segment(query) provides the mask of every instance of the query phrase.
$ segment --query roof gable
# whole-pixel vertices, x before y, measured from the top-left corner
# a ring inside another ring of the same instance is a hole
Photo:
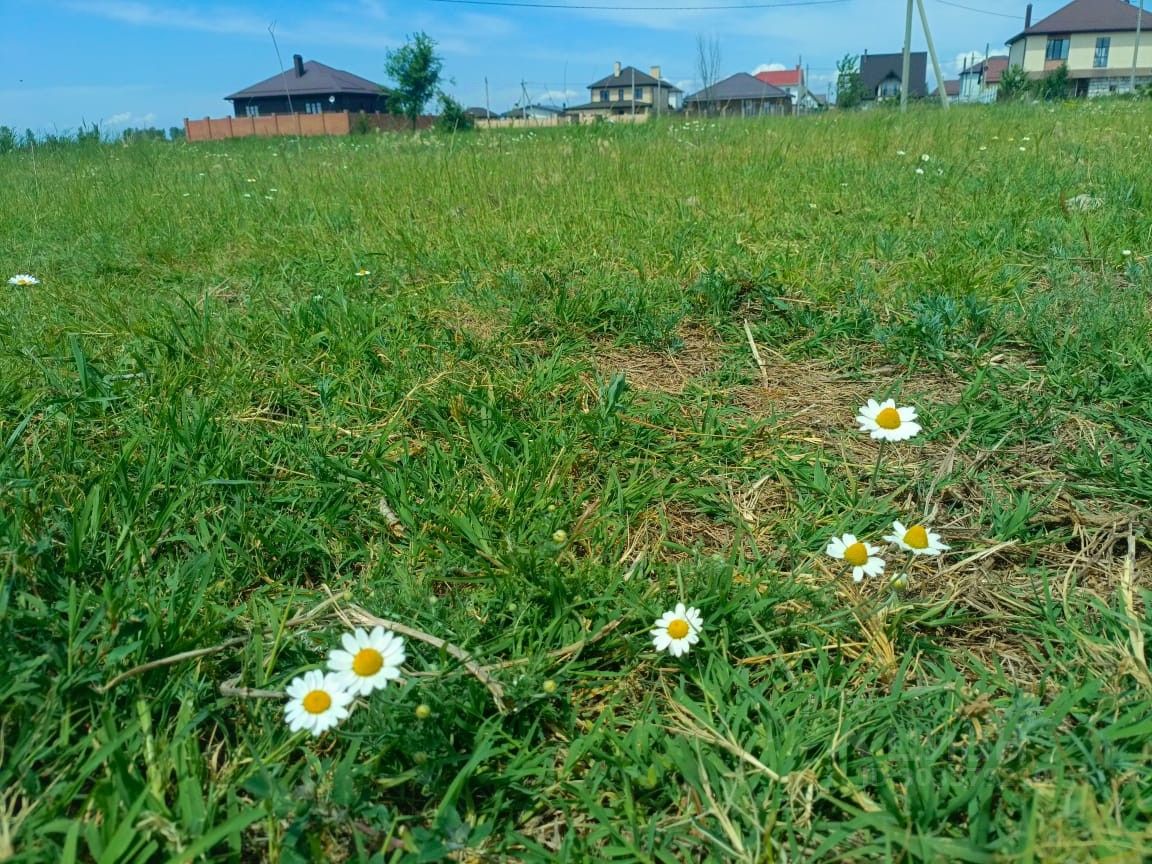
[[[316,61],[303,62],[304,75],[298,76],[294,67],[224,98],[228,100],[290,95],[353,93],[379,95],[387,91],[381,85],[345,71],[336,69]]]
[[[747,73],[737,73],[688,97],[685,102],[725,101],[747,99],[792,99],[789,94],[777,87]]]
[[[874,96],[879,85],[885,80],[891,78],[901,80],[903,65],[903,53],[889,53],[887,54],[865,54],[860,59],[860,70],[861,82],[870,98]],[[923,97],[927,95],[926,71],[927,67],[927,52],[911,52],[909,91],[911,97]]]
[[[1135,31],[1139,12],[1138,7],[1122,0],[1075,0],[1067,5],[1022,31],[1006,43],[1010,45],[1029,35],[1066,34],[1080,32]]]

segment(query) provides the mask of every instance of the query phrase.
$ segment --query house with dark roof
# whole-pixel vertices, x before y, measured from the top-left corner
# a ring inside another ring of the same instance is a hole
[[[870,54],[866,51],[861,57],[859,70],[864,92],[863,102],[868,103],[901,98],[903,63],[903,53]],[[908,94],[910,99],[925,98],[928,94],[926,71],[927,67],[927,52],[911,52],[910,59],[909,90]]]
[[[776,87],[789,94],[795,111],[812,110],[818,108],[819,104],[813,93],[808,89],[805,72],[801,66],[797,65],[794,69],[774,70],[762,71],[754,74],[758,80]]]
[[[585,103],[567,108],[567,114],[580,116],[580,121],[618,118],[625,115],[642,116],[666,114],[679,110],[683,91],[661,77],[660,66],[650,66],[650,73],[645,73],[631,66],[622,67],[620,62],[615,62],[613,73],[588,85],[590,100]]]
[[[949,102],[956,102],[960,96],[961,84],[960,79],[950,79],[944,81],[945,95]],[[930,93],[932,99],[939,99],[939,86]]]
[[[959,93],[956,101],[970,103],[990,103],[996,101],[1001,78],[1009,63],[1008,55],[996,55],[970,64],[966,60],[959,77]]]
[[[469,107],[463,112],[474,120],[494,120],[499,119],[500,115],[498,113],[482,107]]]
[[[737,73],[687,97],[684,103],[685,114],[701,114],[712,116],[736,116],[783,115],[792,113],[793,104],[791,95],[780,88],[765,82],[758,77],[745,73]]]
[[[353,112],[382,113],[386,111],[387,92],[381,85],[347,72],[311,60],[306,62],[298,54],[293,56],[293,68],[225,97],[232,102],[236,117],[257,117],[275,114],[316,114],[336,112]]]
[[[1066,63],[1076,96],[1092,96],[1129,91],[1133,59],[1137,44],[1137,29],[1140,12],[1137,6],[1121,0],[1074,0],[1052,14],[1034,23],[1031,19],[1032,5],[1028,6],[1023,30],[1008,40],[1010,66],[1020,66],[1032,78],[1040,78]],[[1136,85],[1152,81],[1152,35],[1145,33],[1136,58]],[[1152,29],[1152,14],[1145,14],[1141,29]]]

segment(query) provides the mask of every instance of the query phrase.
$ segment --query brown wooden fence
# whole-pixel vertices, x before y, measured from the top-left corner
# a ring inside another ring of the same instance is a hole
[[[231,138],[257,136],[295,136],[348,135],[358,124],[367,123],[371,128],[383,131],[402,131],[411,128],[407,118],[384,114],[353,114],[349,112],[329,112],[318,114],[280,114],[251,117],[206,118],[199,120],[184,119],[186,141],[222,140]],[[420,117],[417,121],[417,128],[426,128],[434,122],[434,117]]]

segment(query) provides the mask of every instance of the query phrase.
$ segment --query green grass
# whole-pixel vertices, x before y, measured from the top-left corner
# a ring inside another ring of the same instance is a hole
[[[590,860],[1139,862],[1152,846],[1152,684],[1146,657],[1152,491],[1152,170],[1145,153],[1152,108],[1132,102],[719,123],[696,122],[435,137],[70,147],[0,157],[0,276],[34,272],[42,285],[4,290],[0,330],[0,861]],[[410,639],[405,684],[371,696],[338,731],[316,740],[288,734],[279,702],[243,689],[279,690],[334,648],[354,605],[459,645],[495,676],[507,710],[450,654]],[[904,593],[879,578],[855,588],[822,552],[830,535],[849,530],[877,542],[893,520],[927,516],[953,551],[915,566]],[[865,398],[890,395],[919,408],[925,434],[888,450],[874,480],[875,448],[851,422]],[[646,629],[680,598],[703,610],[703,641],[680,661],[653,653]],[[1103,200],[1090,212],[1066,204],[1081,193]],[[205,648],[182,662],[136,668]]]

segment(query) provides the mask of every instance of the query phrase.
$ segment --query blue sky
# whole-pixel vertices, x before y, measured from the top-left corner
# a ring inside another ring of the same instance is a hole
[[[551,0],[603,8],[562,10],[408,0],[230,0],[203,2],[168,0],[0,0],[0,125],[44,131],[74,130],[81,122],[99,122],[110,134],[125,126],[181,126],[184,117],[222,116],[230,111],[223,97],[280,71],[268,28],[272,23],[285,65],[294,53],[382,82],[385,52],[402,44],[410,33],[424,30],[438,42],[451,83],[446,88],[465,105],[485,104],[485,80],[492,110],[507,110],[528,94],[530,101],[556,105],[586,101],[588,83],[611,73],[614,60],[643,69],[660,64],[664,76],[688,92],[697,89],[696,44],[699,34],[720,43],[722,75],[795,64],[802,57],[819,92],[835,77],[835,61],[846,53],[898,51],[903,33],[904,0],[854,0],[742,10],[693,10],[685,8],[756,0]],[[1025,0],[925,0],[946,77],[954,77],[958,57],[991,47],[994,54],[1023,26]],[[1035,20],[1063,6],[1062,0],[1035,0]],[[917,24],[914,46],[923,49],[924,39]]]

